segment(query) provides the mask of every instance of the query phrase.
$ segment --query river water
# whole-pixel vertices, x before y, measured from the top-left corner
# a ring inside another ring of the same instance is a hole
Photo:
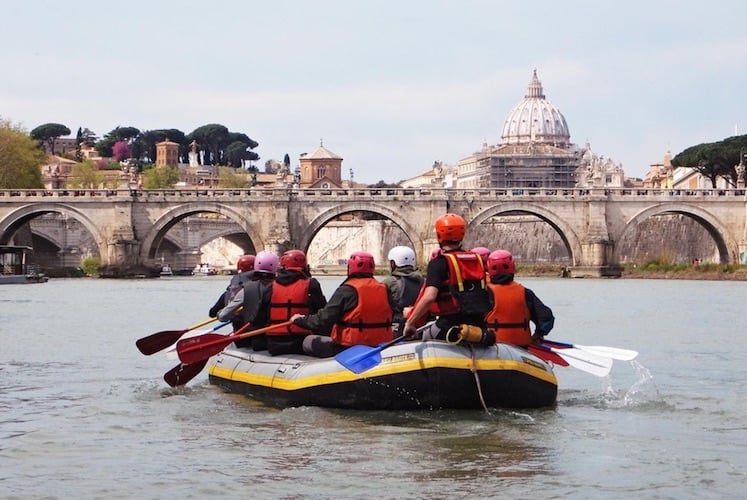
[[[160,353],[146,358],[134,346],[136,339],[158,331],[186,328],[207,318],[207,310],[227,283],[227,277],[178,277],[149,280],[54,279],[45,284],[0,286],[0,498],[206,498],[444,498],[457,497],[532,498],[743,498],[747,480],[747,405],[744,355],[747,345],[742,309],[747,283],[698,281],[522,279],[553,309],[558,320],[550,337],[583,345],[604,345],[635,349],[641,353],[633,362],[616,361],[610,376],[602,379],[569,367],[556,367],[560,386],[557,407],[539,410],[368,412],[309,408],[273,409],[244,397],[227,394],[207,382],[206,370],[184,388],[170,389],[160,377],[177,362]],[[328,298],[341,278],[320,278]]]

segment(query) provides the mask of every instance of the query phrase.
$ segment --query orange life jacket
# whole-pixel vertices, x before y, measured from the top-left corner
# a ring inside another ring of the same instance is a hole
[[[441,257],[446,259],[449,271],[447,280],[439,287],[439,292],[436,299],[430,308],[430,312],[435,315],[451,315],[460,313],[467,314],[484,314],[489,311],[490,307],[487,301],[486,284],[486,271],[481,258],[477,253],[459,250],[455,251],[442,252]]]
[[[291,283],[281,284],[276,281],[273,285],[269,306],[269,324],[276,324],[286,322],[296,313],[304,315],[308,315],[310,311],[308,303],[309,300],[308,296],[310,279],[299,279]],[[286,327],[268,331],[266,335],[271,336],[294,334],[306,335],[312,332],[293,324]]]
[[[361,344],[374,347],[384,342],[392,340],[392,311],[389,301],[389,296],[387,287],[375,279],[371,278],[350,278],[344,283],[355,289],[357,294],[357,306],[344,314],[342,318],[334,325],[330,337],[337,343],[344,346],[349,346]]]
[[[489,283],[488,286],[494,298],[494,307],[486,316],[487,328],[494,330],[496,335],[496,341],[521,346],[528,346],[532,341],[529,321],[531,315],[526,303],[525,288],[520,284],[513,281],[507,284],[497,284]]]

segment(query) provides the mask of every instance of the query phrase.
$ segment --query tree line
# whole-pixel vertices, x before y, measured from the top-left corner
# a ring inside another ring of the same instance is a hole
[[[712,187],[716,189],[718,177],[724,178],[730,186],[736,187],[739,179],[738,164],[747,168],[747,135],[733,136],[717,142],[701,144],[689,147],[673,157],[671,162],[674,167],[687,167],[692,168],[711,181]],[[740,173],[744,180],[744,170]]]
[[[131,126],[118,126],[100,138],[88,128],[78,128],[76,135],[76,161],[82,161],[81,146],[93,147],[101,157],[112,158],[116,161],[131,160],[140,165],[156,162],[156,144],[168,140],[179,144],[179,162],[188,163],[190,144],[196,143],[199,151],[198,162],[204,165],[220,165],[240,168],[248,161],[255,161],[261,158],[253,150],[260,144],[244,133],[230,131],[226,126],[219,124],[207,124],[197,128],[188,134],[176,129],[141,130]],[[65,125],[58,123],[45,123],[31,130],[30,136],[41,143],[45,143],[51,153],[55,154],[56,140],[71,135],[71,130]]]

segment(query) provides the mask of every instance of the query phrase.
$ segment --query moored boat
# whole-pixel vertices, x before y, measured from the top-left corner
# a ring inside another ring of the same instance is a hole
[[[301,355],[270,356],[265,350],[257,352],[231,346],[209,361],[209,381],[230,392],[243,394],[276,407],[313,406],[371,410],[448,409],[517,408],[537,408],[555,405],[557,394],[557,380],[550,364],[521,348],[505,344],[488,347],[450,344],[440,341],[398,343],[381,350],[381,362],[361,373],[356,373],[346,368],[334,358],[317,358]]]
[[[48,277],[39,271],[38,267],[29,262],[30,257],[33,252],[32,248],[26,246],[0,245],[0,284],[18,284],[43,283],[48,281]]]

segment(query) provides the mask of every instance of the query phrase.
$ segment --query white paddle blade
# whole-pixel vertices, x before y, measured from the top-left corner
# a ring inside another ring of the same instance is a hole
[[[630,361],[636,358],[639,354],[637,351],[613,347],[603,346],[582,346],[577,344],[574,346],[581,349],[597,355],[623,361]]]
[[[599,356],[582,350],[577,348],[559,349],[550,349],[568,362],[570,366],[599,377],[605,377],[610,373],[613,362],[611,358]]]

